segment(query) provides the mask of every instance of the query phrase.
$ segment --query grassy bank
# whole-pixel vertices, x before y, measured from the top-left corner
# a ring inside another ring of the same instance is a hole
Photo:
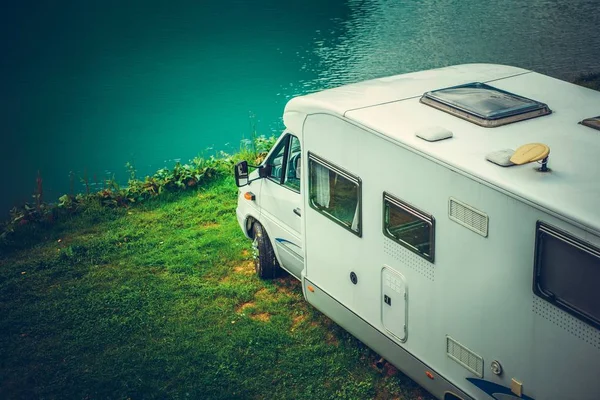
[[[244,399],[407,398],[430,398],[427,393],[389,365],[379,370],[375,365],[376,355],[305,302],[298,282],[288,276],[272,282],[261,281],[254,275],[249,241],[243,237],[235,219],[236,188],[230,176],[203,187],[175,194],[164,194],[130,208],[92,208],[55,224],[52,229],[37,234],[46,238],[36,245],[22,247],[0,258],[0,398],[139,399],[145,398]]]
[[[590,74],[586,74],[582,75],[576,79],[575,79],[573,83],[586,87],[597,90],[600,90],[600,73],[588,73]]]

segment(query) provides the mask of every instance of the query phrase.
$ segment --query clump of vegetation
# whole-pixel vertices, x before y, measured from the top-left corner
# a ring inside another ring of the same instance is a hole
[[[597,90],[600,90],[600,73],[590,73],[579,76],[577,79],[575,79],[573,83],[582,86]]]
[[[164,168],[143,179],[137,179],[135,166],[131,162],[125,165],[129,173],[129,179],[126,186],[122,187],[112,178],[104,182],[104,188],[96,192],[91,192],[86,172],[81,180],[85,184],[86,193],[75,194],[71,193],[62,195],[55,204],[43,202],[43,188],[41,176],[38,171],[36,192],[33,196],[34,202],[24,204],[11,210],[9,220],[0,225],[0,241],[4,244],[18,244],[26,239],[35,237],[38,232],[61,218],[82,212],[89,208],[104,207],[112,208],[119,207],[128,207],[167,192],[176,192],[205,185],[220,177],[231,174],[234,164],[240,160],[245,159],[260,163],[275,142],[275,137],[258,136],[253,133],[253,139],[243,141],[239,151],[234,156],[221,151],[217,156],[197,157],[184,164],[177,162],[172,169]],[[71,186],[73,179],[73,174],[71,174]],[[14,235],[20,231],[22,235]]]

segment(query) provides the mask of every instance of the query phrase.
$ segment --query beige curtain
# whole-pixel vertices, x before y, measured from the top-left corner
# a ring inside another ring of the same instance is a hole
[[[315,175],[316,179],[316,196],[315,201],[322,207],[328,208],[330,203],[330,189],[329,174],[329,170],[321,165],[314,162]]]

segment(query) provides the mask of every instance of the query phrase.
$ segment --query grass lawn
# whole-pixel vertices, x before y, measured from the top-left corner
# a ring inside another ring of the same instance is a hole
[[[200,189],[164,195],[128,209],[91,208],[56,225],[50,230],[33,232],[44,239],[28,246],[21,240],[17,249],[0,247],[0,398],[121,399],[173,398],[192,399],[285,399],[371,398],[430,399],[430,395],[387,363],[382,369],[375,368],[375,354],[304,301],[299,282],[288,276],[269,282],[258,279],[254,274],[249,241],[243,237],[235,219],[236,191],[232,178],[226,178]]]

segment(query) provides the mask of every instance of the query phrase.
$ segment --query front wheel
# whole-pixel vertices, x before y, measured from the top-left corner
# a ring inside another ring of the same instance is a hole
[[[280,267],[275,255],[274,251],[269,238],[266,232],[260,223],[256,222],[253,226],[253,237],[254,237],[252,245],[253,249],[253,255],[255,266],[255,270],[258,276],[263,279],[274,279],[279,273]]]

